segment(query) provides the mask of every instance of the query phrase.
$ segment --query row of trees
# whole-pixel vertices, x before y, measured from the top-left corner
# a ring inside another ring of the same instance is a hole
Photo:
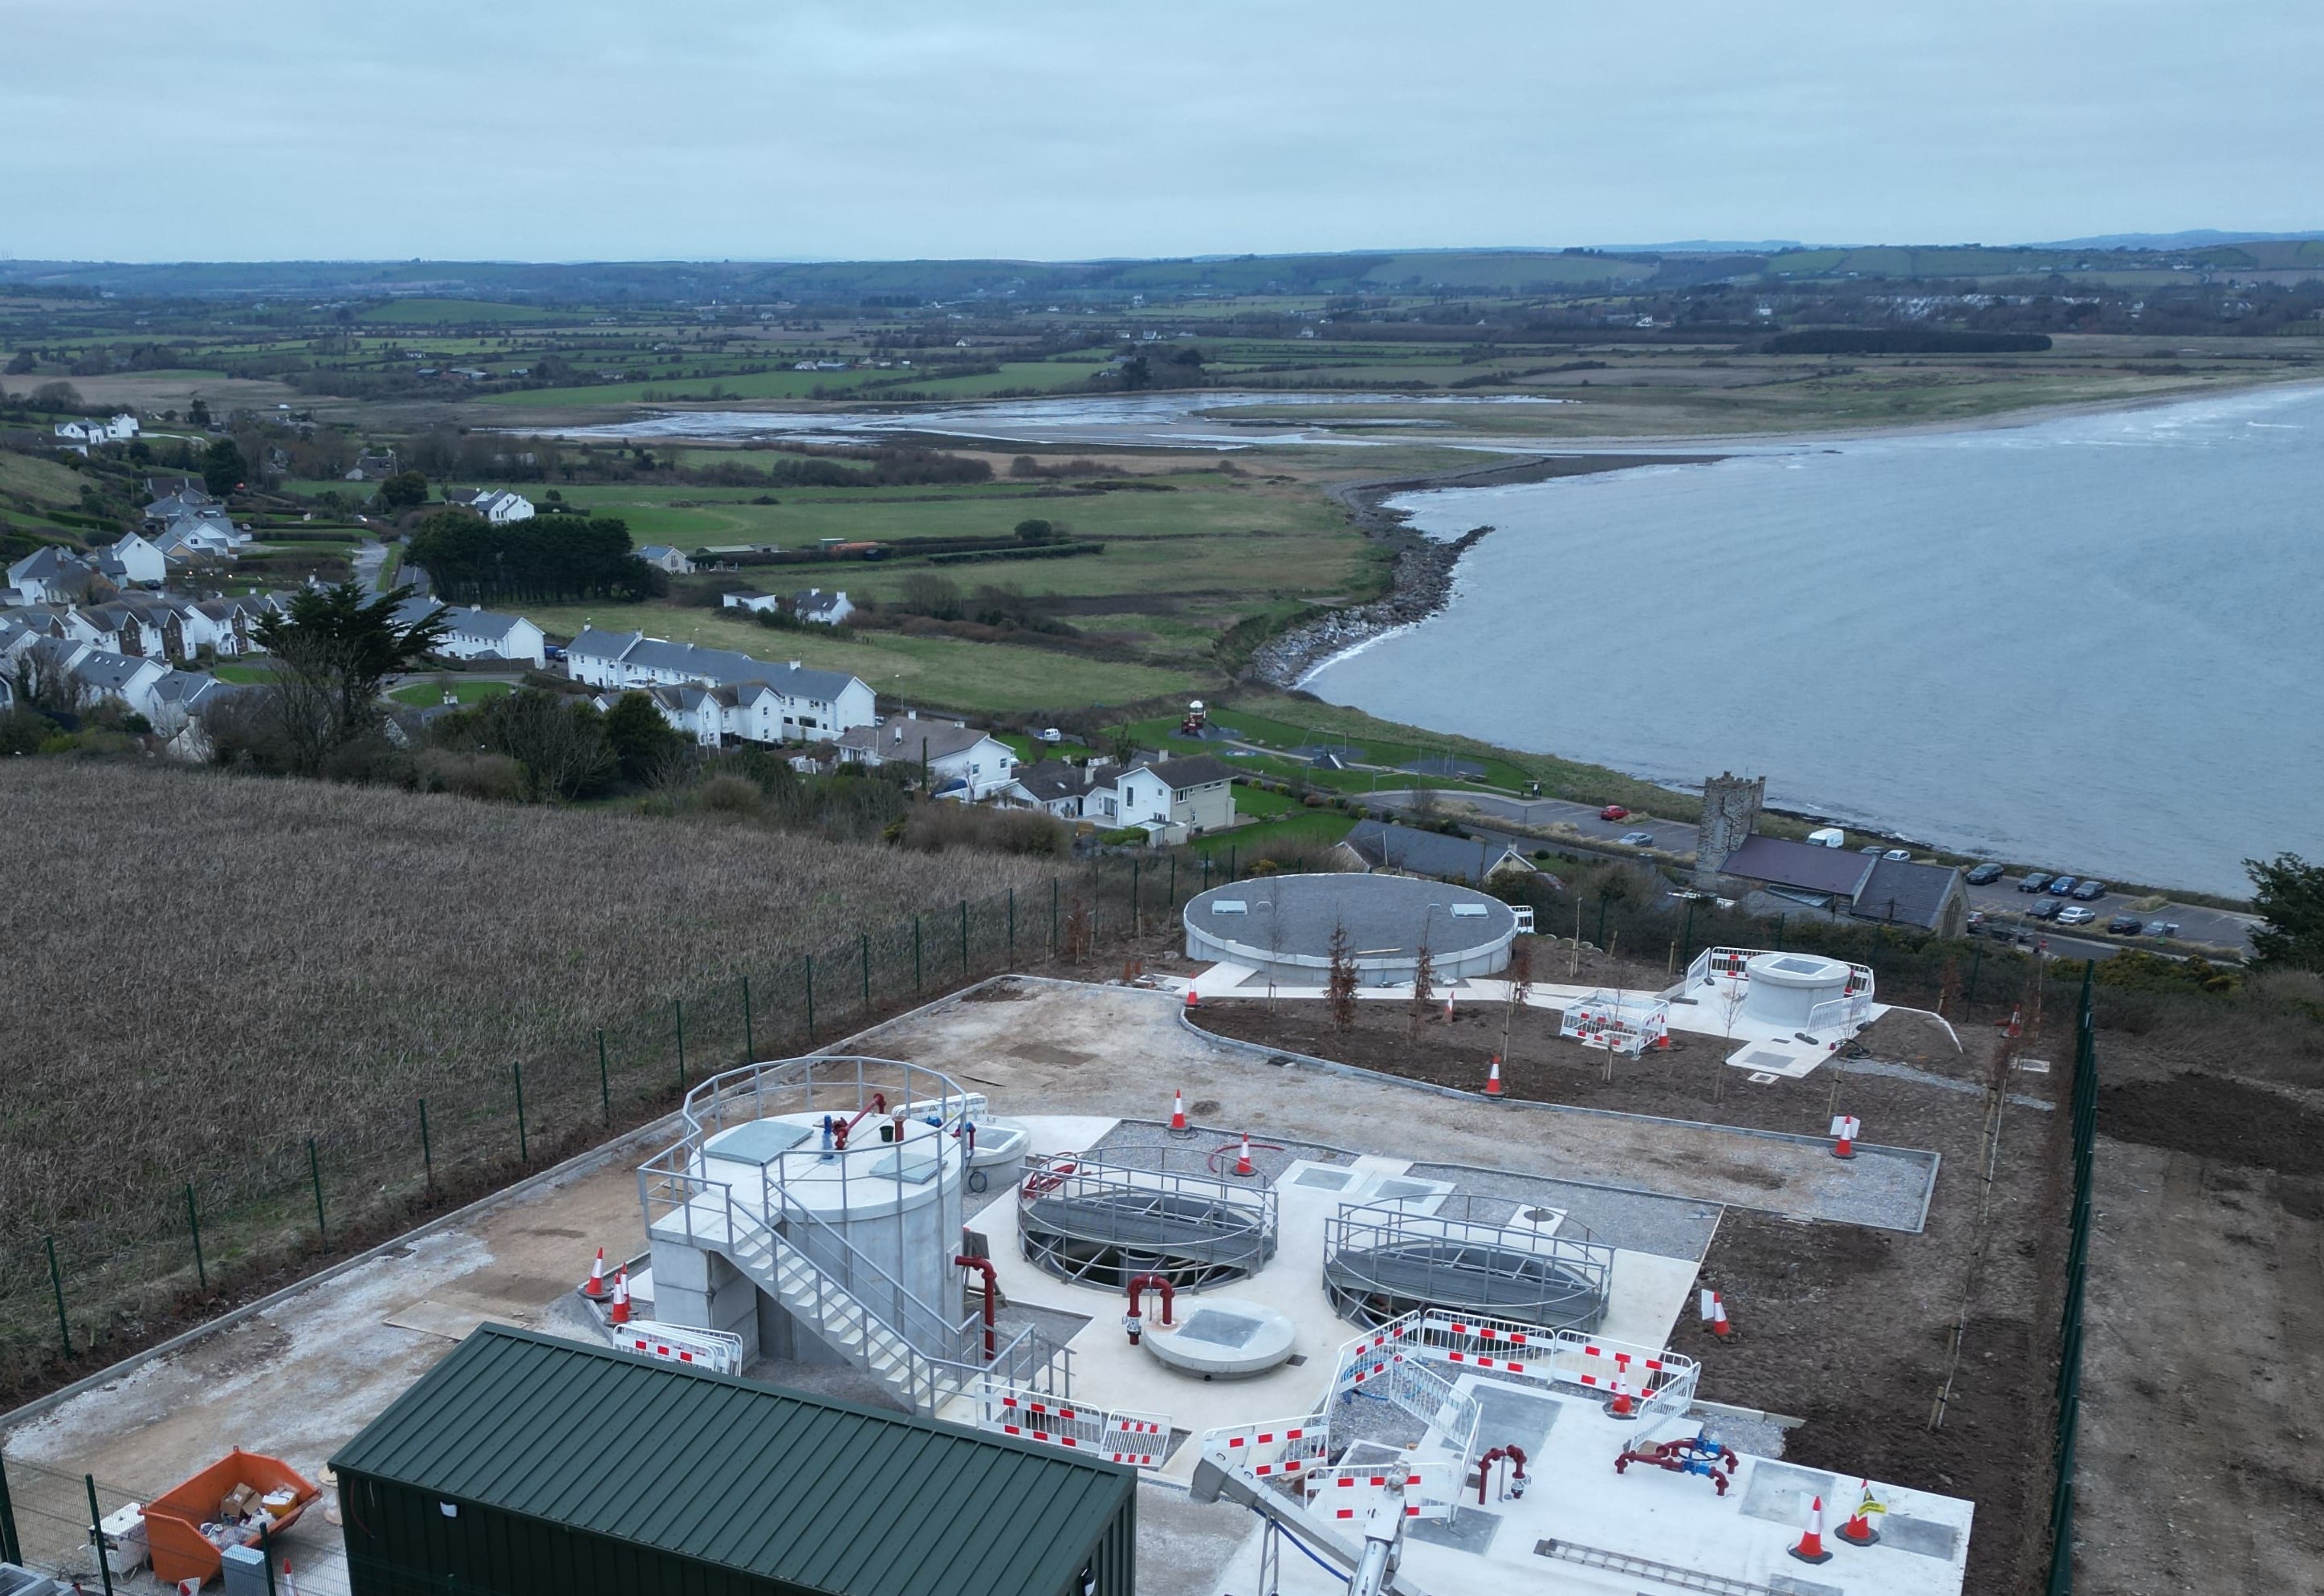
[[[561,602],[589,598],[640,599],[662,590],[661,574],[634,556],[626,521],[615,517],[542,516],[498,526],[464,511],[447,510],[427,516],[410,540],[409,559],[428,572],[440,595],[449,602],[491,604],[507,601]]]

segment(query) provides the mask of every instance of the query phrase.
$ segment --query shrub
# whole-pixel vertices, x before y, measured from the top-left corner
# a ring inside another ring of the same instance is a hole
[[[758,784],[744,776],[721,772],[708,777],[696,790],[696,801],[698,807],[707,812],[746,816],[758,814],[763,800],[763,794]]]
[[[521,796],[525,784],[523,770],[514,759],[500,754],[432,749],[420,752],[413,761],[414,783],[421,791],[449,794],[493,801],[513,801]]]

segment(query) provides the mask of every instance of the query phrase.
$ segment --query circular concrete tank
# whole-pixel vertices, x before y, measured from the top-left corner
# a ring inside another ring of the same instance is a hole
[[[1179,1302],[1176,1325],[1166,1327],[1148,1313],[1141,1342],[1158,1361],[1204,1379],[1240,1378],[1259,1374],[1284,1363],[1294,1354],[1295,1329],[1290,1318],[1272,1308],[1246,1299],[1207,1296],[1192,1304]]]
[[[1517,930],[1516,913],[1501,900],[1465,887],[1422,878],[1348,872],[1257,878],[1211,889],[1190,899],[1182,915],[1188,959],[1243,964],[1285,986],[1322,988],[1329,979],[1332,937],[1342,931],[1360,985],[1406,985],[1414,980],[1419,946],[1428,946],[1434,979],[1440,983],[1497,973],[1507,967]]]
[[[1851,972],[1849,964],[1806,953],[1762,953],[1748,959],[1746,968],[1748,979],[1743,1018],[1762,1024],[1795,1030],[1806,1028],[1812,1011],[1817,1005],[1843,997]]]

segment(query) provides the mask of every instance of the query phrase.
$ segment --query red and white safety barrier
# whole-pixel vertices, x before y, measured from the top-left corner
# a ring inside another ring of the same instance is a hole
[[[740,1337],[733,1333],[665,1324],[649,1321],[637,1321],[617,1327],[615,1344],[621,1349],[659,1361],[707,1369],[717,1373],[741,1374],[743,1347]]]
[[[1095,1407],[1042,1393],[991,1383],[980,1395],[980,1421],[987,1429],[1065,1449],[1093,1453],[1137,1468],[1159,1469],[1167,1453],[1172,1426],[1167,1415]]]

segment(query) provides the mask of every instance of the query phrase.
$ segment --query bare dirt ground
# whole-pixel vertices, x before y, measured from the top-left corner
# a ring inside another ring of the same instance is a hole
[[[2101,1031],[2099,1127],[2078,1479],[2078,1591],[2092,1596],[2150,1596],[2192,1591],[2289,1596],[2324,1590],[2324,1093],[2189,1071],[2172,1047]]]
[[[1990,1209],[1981,1222],[1989,1093],[2000,1045],[1990,1029],[1965,1030],[1960,1052],[1940,1028],[1914,1014],[1891,1014],[1860,1038],[1873,1059],[1908,1066],[1969,1090],[1878,1075],[1821,1070],[1805,1080],[1756,1086],[1719,1061],[1728,1050],[1715,1040],[1676,1035],[1673,1051],[1616,1063],[1609,1084],[1603,1054],[1556,1038],[1553,1016],[1528,1010],[1512,1026],[1504,1084],[1517,1097],[1807,1134],[1826,1130],[1832,1102],[1864,1120],[1867,1140],[1938,1150],[1944,1161],[1922,1235],[1729,1208],[1703,1264],[1702,1280],[1724,1291],[1740,1333],[1728,1345],[1683,1326],[1677,1348],[1702,1360],[1705,1397],[1804,1419],[1786,1440],[1786,1456],[1838,1472],[1893,1480],[1976,1500],[1968,1590],[1983,1593],[2034,1590],[2043,1561],[2055,1314],[2042,1288],[2043,1261],[2061,1230],[2061,1191],[2050,1176],[2054,1112],[2006,1105]],[[1205,1003],[1199,1023],[1224,1033],[1401,1075],[1477,1089],[1503,1034],[1501,1009],[1483,1005],[1413,1028],[1404,1005],[1360,1004],[1355,1029],[1338,1032],[1322,1003]],[[1929,1423],[1953,1362],[1953,1330],[1967,1320],[1942,1427]],[[2016,1074],[2010,1093],[2047,1099],[2050,1078]],[[1968,1295],[1980,1241],[1984,1249],[1973,1300]]]

